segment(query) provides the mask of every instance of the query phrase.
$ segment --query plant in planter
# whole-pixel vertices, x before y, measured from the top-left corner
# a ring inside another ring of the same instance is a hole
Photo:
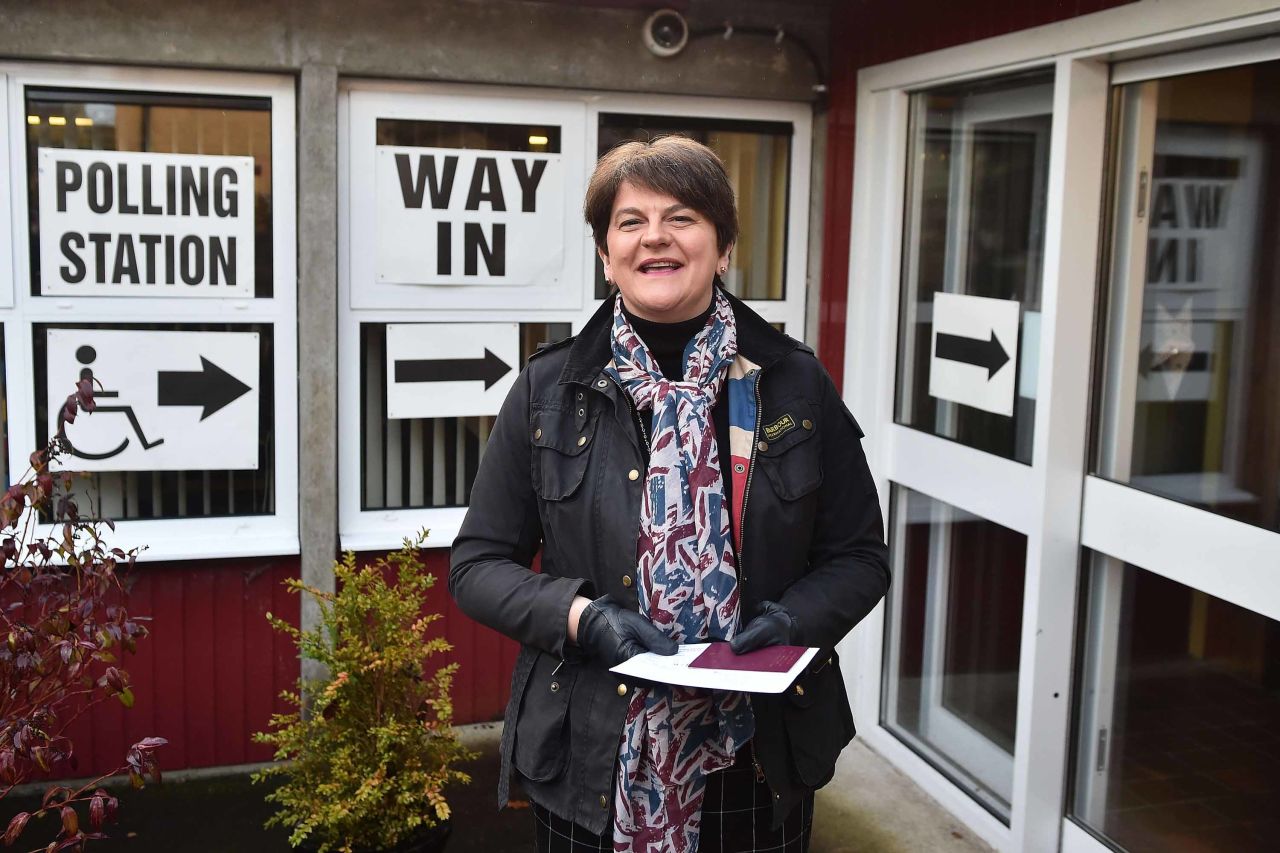
[[[115,651],[132,653],[147,634],[143,617],[131,616],[126,607],[127,593],[119,577],[133,568],[138,551],[108,547],[103,528],[115,529],[112,521],[82,515],[72,495],[72,474],[52,471],[53,462],[66,450],[62,428],[46,448],[32,453],[28,472],[0,496],[0,803],[21,784],[57,773],[72,775],[77,767],[73,741],[65,733],[76,719],[112,696],[128,708],[134,703],[128,675],[121,667]],[[25,834],[46,836],[36,850],[83,850],[91,840],[104,839],[103,824],[116,818],[117,798],[98,785],[107,778],[127,771],[135,787],[142,787],[145,774],[161,779],[154,751],[167,741],[150,736],[129,747],[119,767],[78,786],[49,785],[37,808],[13,813],[3,831],[3,845],[12,846]],[[60,424],[73,422],[78,411],[94,411],[92,380],[82,379],[61,410]],[[40,516],[55,523],[49,528],[39,527]]]
[[[428,638],[429,627],[441,615],[423,613],[427,595],[436,581],[419,558],[427,533],[425,529],[395,552],[368,565],[360,566],[351,552],[335,563],[336,593],[330,593],[289,578],[288,589],[315,597],[320,610],[320,624],[306,632],[268,613],[272,627],[292,637],[301,655],[324,664],[330,674],[324,679],[300,679],[297,691],[281,694],[297,711],[272,716],[270,730],[253,735],[256,741],[275,745],[277,763],[253,775],[255,783],[281,777],[284,783],[266,796],[280,808],[267,823],[291,829],[290,846],[308,845],[319,852],[424,851],[447,838],[450,811],[443,792],[450,783],[471,781],[456,765],[474,756],[461,745],[452,727],[450,690],[456,662],[425,673],[426,658],[452,650],[443,637]]]

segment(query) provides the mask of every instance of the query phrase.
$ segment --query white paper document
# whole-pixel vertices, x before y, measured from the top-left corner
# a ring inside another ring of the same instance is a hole
[[[665,656],[654,653],[642,653],[612,668],[612,672],[635,679],[699,688],[759,693],[780,693],[785,691],[816,655],[818,649],[789,646],[768,647],[740,656],[733,655],[726,643],[682,644],[675,655]]]

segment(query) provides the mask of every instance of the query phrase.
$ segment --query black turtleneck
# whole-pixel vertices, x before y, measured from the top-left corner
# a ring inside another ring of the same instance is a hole
[[[660,323],[637,317],[623,305],[623,313],[631,327],[643,341],[666,378],[684,379],[684,351],[691,339],[705,326],[714,305],[714,298],[698,317],[674,323]],[[726,505],[732,513],[732,463],[730,455],[728,388],[723,386],[712,412],[721,465]],[[649,411],[646,418],[651,425],[652,415]]]
[[[694,336],[705,326],[713,305],[713,300],[701,314],[688,320],[671,323],[656,322],[637,317],[623,305],[623,313],[632,328],[644,342],[657,363],[664,377],[678,381],[684,378],[684,355],[685,349]]]

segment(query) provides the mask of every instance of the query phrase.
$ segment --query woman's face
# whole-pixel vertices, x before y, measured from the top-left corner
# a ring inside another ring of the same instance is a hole
[[[718,251],[715,226],[707,217],[670,196],[624,182],[617,192],[606,237],[607,253],[600,252],[607,278],[617,284],[627,309],[642,319],[659,322],[677,322],[695,317],[709,305],[714,274],[719,267],[727,265],[731,247]]]

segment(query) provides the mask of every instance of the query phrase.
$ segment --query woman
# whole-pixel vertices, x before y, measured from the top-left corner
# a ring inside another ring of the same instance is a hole
[[[617,288],[576,337],[544,348],[532,357],[500,411],[473,488],[470,508],[453,547],[449,589],[465,613],[521,642],[502,741],[499,807],[506,806],[512,764],[533,802],[539,850],[806,850],[815,790],[831,778],[837,756],[855,732],[834,646],[883,597],[889,582],[879,501],[859,443],[862,433],[811,350],[779,332],[722,288],[738,229],[732,189],[720,159],[706,147],[680,136],[620,145],[598,161],[584,206],[607,277]],[[775,643],[821,647],[813,663],[786,695],[751,695],[626,683],[608,669],[638,652],[673,653],[678,643],[728,640],[739,653]],[[529,568],[541,548],[541,573]]]

